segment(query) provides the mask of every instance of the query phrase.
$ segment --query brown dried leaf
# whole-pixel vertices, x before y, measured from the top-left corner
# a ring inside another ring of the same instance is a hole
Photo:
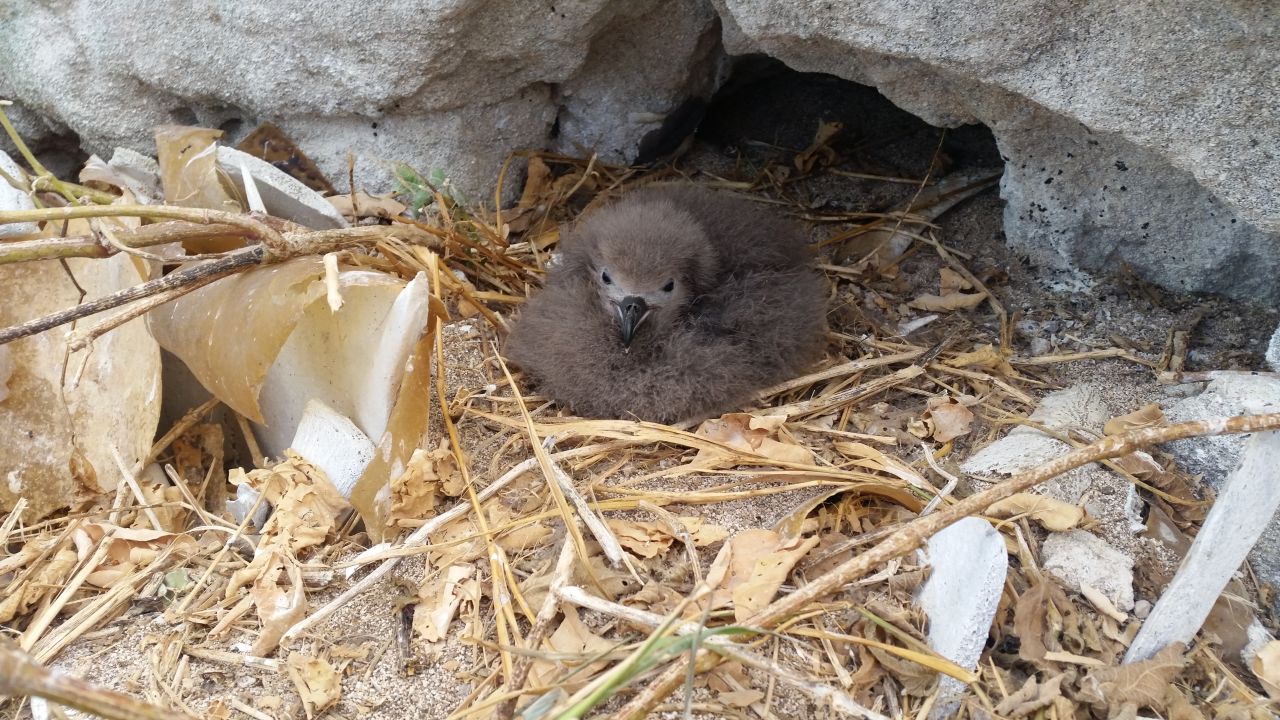
[[[670,527],[665,523],[654,521],[634,521],[610,517],[606,522],[618,538],[623,547],[640,557],[651,558],[666,552],[677,538]],[[725,528],[707,522],[701,518],[690,516],[677,517],[695,546],[704,546],[724,539],[731,533]]]
[[[1149,404],[1134,412],[1112,418],[1104,426],[1104,435],[1117,435],[1131,430],[1149,428],[1164,425],[1167,421],[1159,405],[1155,404]]]
[[[831,141],[836,137],[843,128],[843,124],[839,122],[820,120],[813,140],[809,146],[794,157],[794,165],[801,174],[808,174],[821,158],[822,165],[828,165],[835,161],[837,157],[836,153],[830,146]]]
[[[310,656],[297,652],[291,652],[286,661],[286,668],[289,676],[298,692],[308,719],[313,718],[338,702],[341,696],[340,674],[324,659]]]
[[[310,158],[277,126],[269,122],[264,122],[247,135],[236,147],[240,150],[270,163],[280,170],[299,180],[312,189],[322,194],[333,194],[335,190],[329,181]]]
[[[1047,580],[1031,587],[1019,597],[1014,612],[1014,632],[1020,641],[1019,656],[1028,662],[1041,663],[1049,649],[1059,649],[1056,637],[1058,628],[1054,627],[1054,619],[1061,616],[1056,609],[1068,606],[1070,602],[1061,588],[1056,583]]]
[[[745,708],[763,699],[765,695],[763,692],[753,689],[742,689],[733,691],[723,692],[716,695],[716,699],[721,703],[729,707],[740,708]]]
[[[355,193],[354,202],[351,194],[332,195],[325,198],[339,213],[345,217],[390,219],[401,216],[406,210],[407,206],[395,200],[392,193],[376,196],[360,191]]]
[[[1091,669],[1081,683],[1081,688],[1086,688],[1110,708],[1116,708],[1126,703],[1163,712],[1166,696],[1166,690],[1186,665],[1187,660],[1184,656],[1185,646],[1178,642],[1163,649],[1149,660],[1113,667]]]
[[[250,592],[263,628],[253,647],[254,654],[263,655],[273,650],[282,635],[306,614],[306,602],[300,570],[303,553],[324,542],[349,504],[331,485],[323,472],[291,451],[286,451],[286,460],[270,469],[254,470],[246,474],[241,468],[233,470],[229,479],[235,484],[247,484],[263,495],[275,508],[265,525],[252,561],[246,566],[234,572],[228,582],[225,597],[231,598],[247,585],[252,585]],[[281,581],[281,573],[288,571],[287,586]]]
[[[993,517],[1004,519],[1022,516],[1028,516],[1050,531],[1064,531],[1077,527],[1084,519],[1086,514],[1082,508],[1053,498],[1025,492],[1013,495],[990,506],[987,514]]]
[[[944,443],[969,433],[975,416],[970,410],[952,397],[948,396],[930,397],[927,402],[927,409],[923,414],[923,419],[928,422],[932,436],[936,441]]]
[[[62,548],[51,558],[47,558],[29,579],[15,590],[0,597],[0,624],[6,624],[29,611],[47,597],[51,597],[60,591],[61,586],[71,577],[79,561],[77,552],[69,548]],[[40,553],[39,543],[28,543],[26,547],[36,548],[28,561]],[[6,572],[0,567],[0,577],[6,576]]]
[[[581,621],[576,608],[565,607],[563,621],[546,640],[553,652],[570,657],[553,662],[539,659],[534,661],[529,674],[533,685],[558,685],[568,692],[572,692],[589,682],[595,673],[608,666],[608,660],[596,660],[589,663],[589,659],[614,649],[615,644],[594,633]],[[577,671],[566,681],[563,676],[572,671]]]
[[[944,296],[964,290],[972,289],[973,285],[965,276],[954,270],[948,267],[943,267],[939,269],[940,275],[940,295]]]
[[[440,573],[428,573],[418,592],[418,599],[413,618],[414,632],[429,643],[437,642],[447,635],[448,628],[465,598],[479,598],[479,589],[471,579],[476,570],[473,564],[453,564]]]
[[[772,437],[787,419],[782,415],[739,413],[728,413],[717,419],[706,420],[695,430],[696,434],[719,442],[741,451],[781,462],[809,464],[814,463],[812,451],[791,441],[780,441]],[[715,464],[723,454],[714,450],[702,449],[695,458],[694,464]]]
[[[420,448],[415,450],[404,470],[400,475],[390,481],[390,506],[386,514],[388,527],[413,527],[419,521],[432,515],[442,492],[442,485],[449,479],[459,476],[454,455],[447,445],[443,444],[431,452]]]
[[[990,344],[986,344],[976,347],[973,351],[962,353],[951,359],[944,361],[946,365],[959,368],[975,367],[993,370],[1003,375],[1013,375],[1014,371],[1005,358],[996,347]]]
[[[551,188],[551,171],[545,162],[539,157],[535,155],[530,157],[527,164],[525,184],[517,206],[521,210],[528,210],[544,203]]]
[[[732,604],[736,617],[740,622],[771,601],[797,562],[820,542],[817,537],[785,539],[776,532],[759,529],[749,529],[737,533],[724,544],[707,575],[708,586],[714,588],[709,598],[703,597],[703,602],[710,602],[712,609]]]
[[[1037,711],[1052,705],[1057,698],[1061,697],[1061,685],[1064,679],[1064,675],[1057,675],[1042,684],[1038,683],[1036,676],[1030,677],[1021,689],[1007,697],[996,706],[996,714],[1001,717],[1015,718],[1028,716]]]
[[[1258,679],[1264,689],[1273,700],[1280,699],[1280,640],[1272,640],[1257,651],[1250,663],[1250,668]]]
[[[951,311],[970,309],[976,307],[986,299],[987,295],[982,292],[973,293],[953,292],[943,295],[923,294],[910,301],[908,305],[914,308],[930,312]]]

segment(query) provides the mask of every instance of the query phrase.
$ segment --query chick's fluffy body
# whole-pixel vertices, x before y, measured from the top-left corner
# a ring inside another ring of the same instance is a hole
[[[826,288],[798,227],[745,200],[690,185],[657,185],[630,192],[616,202],[587,215],[563,239],[561,260],[549,273],[545,287],[528,301],[513,325],[505,352],[547,395],[581,415],[672,422],[707,418],[752,402],[756,391],[801,373],[819,358],[824,344]],[[623,344],[618,317],[606,293],[621,286],[650,298],[650,314],[628,345]]]

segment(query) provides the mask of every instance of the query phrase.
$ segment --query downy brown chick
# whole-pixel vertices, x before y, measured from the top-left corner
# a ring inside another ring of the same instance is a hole
[[[642,187],[585,217],[563,238],[560,262],[549,272],[544,289],[532,296],[514,322],[504,351],[547,395],[581,415],[671,422],[703,419],[750,403],[758,390],[799,374],[820,358],[824,345],[826,287],[798,228],[749,201],[684,183]]]

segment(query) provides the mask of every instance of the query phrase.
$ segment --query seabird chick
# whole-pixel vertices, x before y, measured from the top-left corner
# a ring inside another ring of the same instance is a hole
[[[577,413],[589,416],[635,418],[667,423],[711,417],[754,401],[756,391],[800,374],[819,358],[824,346],[826,288],[798,227],[746,200],[687,184],[660,184],[639,189],[586,216],[562,238],[560,260],[549,272],[544,288],[530,298],[514,322],[504,351],[548,396]]]

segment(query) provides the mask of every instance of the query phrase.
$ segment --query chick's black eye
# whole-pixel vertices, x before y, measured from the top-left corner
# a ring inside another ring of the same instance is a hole
[[[601,275],[601,279],[604,284],[608,285],[612,285],[612,279],[607,271],[602,271]]]
[[[671,292],[674,290],[675,284],[674,280],[670,280],[661,288],[663,292]]]

